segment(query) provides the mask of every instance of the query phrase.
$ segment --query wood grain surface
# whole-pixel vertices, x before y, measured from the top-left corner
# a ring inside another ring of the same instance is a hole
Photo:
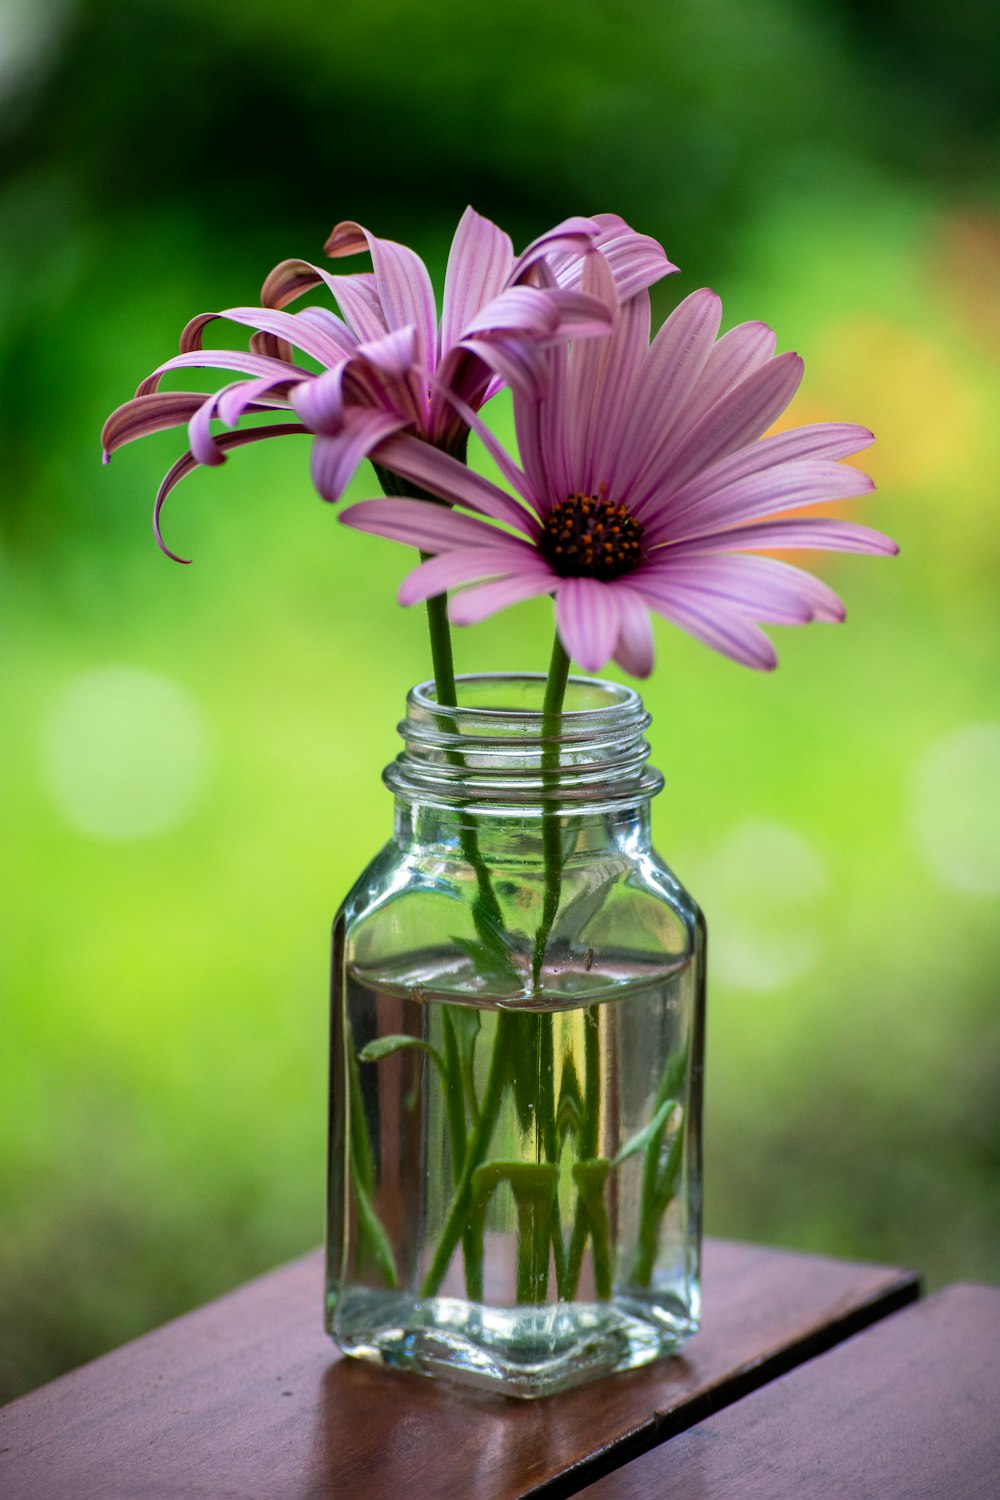
[[[993,1500],[1000,1496],[1000,1288],[957,1285],[903,1310],[583,1490],[581,1500],[740,1500]]]
[[[567,1496],[670,1434],[684,1428],[916,1297],[919,1285],[910,1273],[710,1240],[705,1249],[703,1328],[683,1356],[534,1402],[515,1401],[341,1358],[322,1330],[321,1263],[318,1254],[275,1271],[0,1410],[0,1494],[7,1500],[319,1500],[328,1497],[429,1500],[502,1500],[525,1495]]]

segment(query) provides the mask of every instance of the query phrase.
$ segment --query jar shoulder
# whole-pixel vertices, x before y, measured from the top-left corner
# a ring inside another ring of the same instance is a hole
[[[477,870],[461,851],[407,847],[391,841],[369,864],[344,901],[338,921],[346,964],[370,972],[408,974],[431,962],[440,969],[464,965],[510,972],[511,983],[519,993],[540,933],[552,917],[545,941],[546,967],[563,988],[572,972],[575,985],[600,985],[601,975],[650,974],[674,969],[701,957],[705,928],[697,902],[659,854],[647,844],[594,851],[568,849],[559,865],[557,886],[542,860],[484,861]],[[551,911],[554,888],[558,894],[554,917]]]

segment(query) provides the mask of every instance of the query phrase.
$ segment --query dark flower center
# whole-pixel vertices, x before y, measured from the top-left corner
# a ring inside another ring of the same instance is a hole
[[[642,560],[642,527],[622,505],[594,495],[573,494],[555,506],[547,516],[539,543],[540,550],[555,572],[562,577],[592,577],[603,580],[615,579],[635,569]]]

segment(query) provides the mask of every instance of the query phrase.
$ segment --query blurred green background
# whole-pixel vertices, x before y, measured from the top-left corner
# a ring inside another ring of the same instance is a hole
[[[5,865],[0,981],[0,1397],[9,1397],[316,1243],[322,1233],[327,927],[344,889],[389,832],[390,801],[379,780],[407,688],[429,672],[421,617],[394,606],[405,551],[342,529],[309,487],[307,442],[264,445],[185,482],[166,512],[167,539],[196,563],[182,570],[158,555],[149,533],[152,492],[181,443],[168,433],[99,464],[100,422],[164,358],[193,312],[256,301],[263,274],[286,255],[316,260],[333,221],[348,216],[417,246],[439,278],[452,228],[469,200],[523,243],[567,213],[613,209],[660,238],[683,271],[658,293],[658,312],[703,283],[722,293],[728,323],[763,317],[807,360],[795,420],[857,420],[875,428],[877,495],[848,509],[900,539],[900,559],[816,559],[849,604],[845,627],[776,631],[782,667],[766,679],[727,663],[660,622],[657,672],[645,688],[667,787],[656,808],[657,845],[705,906],[712,934],[707,1137],[707,1225],[709,1232],[918,1267],[930,1282],[1000,1278],[1000,940],[998,389],[997,40],[986,6],[849,0],[642,0],[490,6],[242,0],[4,0],[0,8],[0,609],[3,613],[1,831]],[[459,669],[543,669],[548,656],[549,604],[539,601],[456,638]],[[351,495],[376,493],[364,472]]]

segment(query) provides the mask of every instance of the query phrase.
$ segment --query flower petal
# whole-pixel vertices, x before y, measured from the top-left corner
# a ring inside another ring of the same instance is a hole
[[[521,573],[464,589],[449,599],[448,616],[454,624],[461,626],[475,624],[504,608],[536,596],[552,592],[558,581],[547,567],[543,572]]]
[[[860,470],[830,460],[808,459],[782,465],[739,479],[719,490],[708,499],[683,501],[673,497],[656,511],[650,502],[646,507],[646,542],[653,547],[661,539],[676,542],[748,521],[766,518],[792,509],[859,496],[874,490],[874,482]]]
[[[651,673],[654,661],[654,646],[652,630],[647,605],[640,595],[620,582],[615,585],[615,597],[620,613],[621,627],[614,659],[623,670],[638,678],[645,678]]]
[[[619,322],[613,339],[574,339],[568,350],[565,379],[565,393],[560,409],[562,433],[561,443],[566,454],[570,492],[591,492],[599,481],[594,474],[593,452],[596,435],[602,424],[596,417],[603,417],[600,406],[607,387],[607,365],[613,349],[629,326],[624,322]],[[602,256],[595,253],[585,258],[582,274],[582,290],[602,302],[608,311],[609,329],[616,304],[616,293],[610,269]]]
[[[606,359],[599,402],[595,410],[591,439],[591,465],[586,484],[588,494],[613,471],[615,454],[622,440],[622,432],[631,411],[634,382],[648,350],[651,321],[650,299],[645,292],[638,292],[621,306],[611,340],[606,341]]]
[[[534,537],[540,529],[536,518],[514,498],[452,456],[434,448],[416,438],[407,435],[393,438],[382,446],[376,456],[378,463],[423,489],[512,526],[521,533]]]
[[[600,230],[592,243],[593,248],[601,251],[608,262],[615,282],[618,300],[623,303],[636,294],[677,269],[668,259],[661,245],[652,237],[637,233],[618,214],[600,213],[593,217]],[[578,284],[581,258],[579,250],[566,255],[549,258],[559,284],[569,286]]]
[[[164,502],[175,486],[200,464],[189,450],[175,462],[162,480],[155,499],[153,521],[154,533],[158,546],[170,559],[186,564],[190,559],[181,558],[167,547],[161,534],[160,519]],[[222,435],[216,440],[220,448],[225,451],[254,442],[285,436],[306,433],[306,429],[296,423],[279,423],[270,425],[244,429]]]
[[[371,255],[376,287],[387,329],[391,332],[413,323],[417,331],[418,362],[432,369],[436,358],[436,307],[432,285],[425,264],[412,250],[391,240],[377,238],[355,222],[343,222],[335,226],[325,245],[326,254],[333,258],[357,253],[367,247]]]
[[[739,550],[744,551],[783,549],[830,550],[876,555],[896,555],[900,548],[891,538],[870,528],[851,522],[830,521],[823,518],[801,517],[792,519],[758,522],[731,528],[677,544],[670,551],[678,556]]]
[[[693,422],[676,445],[660,449],[656,459],[661,471],[669,464],[671,487],[679,487],[705,468],[759,438],[789,404],[801,381],[803,365],[798,355],[786,352],[754,372]]]
[[[495,529],[486,522],[429,501],[394,497],[368,500],[352,505],[341,513],[339,519],[345,524],[366,532],[382,536],[434,553],[472,547],[491,547],[497,534]]]
[[[835,595],[823,586],[824,595],[814,592],[808,585],[819,581],[795,569],[789,570],[791,576],[771,572],[766,566],[772,559],[743,556],[713,555],[697,558],[682,558],[644,571],[643,578],[649,591],[659,590],[663,598],[696,597],[709,609],[720,603],[726,608],[732,607],[756,620],[791,625],[807,623],[817,617],[816,602],[823,597],[823,617],[834,622],[843,618],[843,609]]]
[[[558,632],[568,655],[586,671],[597,671],[604,667],[616,650],[620,631],[620,616],[613,586],[590,578],[566,578],[559,583],[556,597]]]
[[[337,435],[317,435],[311,451],[310,468],[313,484],[322,498],[334,504],[339,499],[361,461],[385,438],[400,430],[406,423],[397,413],[370,408],[353,406],[345,409],[343,429]]]
[[[765,437],[716,462],[678,489],[669,484],[671,508],[701,503],[713,498],[725,488],[751,475],[806,458],[838,459],[855,454],[875,441],[870,430],[851,424],[827,423],[801,427]]]
[[[144,380],[137,389],[136,396],[143,396],[156,392],[162,375],[176,368],[197,368],[235,370],[247,376],[262,376],[272,374],[276,377],[282,377],[290,383],[309,378],[309,372],[303,368],[275,359],[243,352],[219,349],[183,353],[175,356],[163,363]]]
[[[705,601],[679,584],[675,590],[666,588],[659,582],[638,574],[631,577],[631,584],[652,608],[683,630],[718,652],[743,665],[759,670],[771,670],[777,665],[777,660],[773,645],[759,628],[741,612]]]
[[[709,289],[698,290],[682,301],[659,330],[636,377],[634,398],[622,433],[617,461],[613,463],[606,479],[611,493],[621,497],[638,485],[646,469],[662,472],[662,455],[668,447],[679,415],[707,360],[721,321],[721,300]]]
[[[515,261],[508,279],[511,285],[518,283],[542,263],[550,267],[564,254],[574,257],[586,254],[601,229],[594,219],[575,216],[561,222],[532,241]]]
[[[223,319],[280,338],[326,365],[332,365],[351,353],[355,343],[348,329],[330,314],[330,320],[323,328],[299,315],[267,308],[237,307],[218,313],[201,314],[189,321],[181,335],[180,348],[182,354],[202,349],[202,334],[205,327],[214,320]]]
[[[714,345],[690,398],[691,407],[700,415],[735,386],[775,356],[776,336],[769,326],[761,322],[751,322],[736,327],[725,334]]]
[[[462,585],[492,579],[498,576],[524,572],[548,575],[548,568],[529,545],[497,533],[498,542],[489,546],[467,547],[439,554],[424,561],[407,576],[400,588],[399,603],[408,606]]]
[[[105,461],[121,446],[149,434],[186,424],[205,400],[205,393],[169,392],[157,392],[135,397],[119,406],[108,418],[103,427],[101,441]]]
[[[513,263],[513,248],[510,239],[498,226],[468,207],[460,220],[453,239],[446,271],[437,362],[459,341],[464,330],[479,310],[498,296],[505,284]]]

